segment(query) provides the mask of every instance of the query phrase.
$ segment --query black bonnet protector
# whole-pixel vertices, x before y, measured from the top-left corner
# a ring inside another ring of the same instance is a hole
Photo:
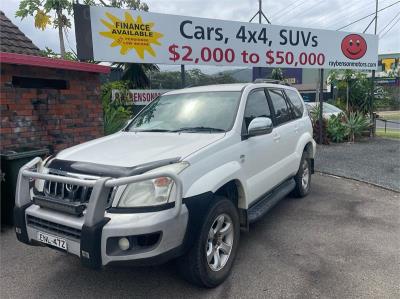
[[[51,160],[47,166],[49,169],[61,172],[67,172],[83,174],[105,177],[109,177],[116,178],[137,175],[142,174],[153,169],[171,164],[176,163],[180,161],[180,157],[174,157],[176,158],[165,159],[147,163],[138,165],[131,167],[124,167],[108,165],[99,164],[87,162],[72,161],[66,160],[55,159]]]

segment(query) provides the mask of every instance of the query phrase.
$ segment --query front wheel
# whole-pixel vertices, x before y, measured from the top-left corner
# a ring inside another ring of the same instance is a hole
[[[181,257],[178,263],[180,271],[183,277],[193,283],[205,287],[215,287],[223,282],[229,276],[237,251],[240,233],[240,228],[238,212],[232,201],[222,197],[217,197],[215,203],[210,209],[203,224],[198,238],[194,245],[185,256]]]
[[[300,197],[298,198],[304,197],[309,194],[311,187],[311,168],[310,159],[306,157],[305,153],[303,153],[298,171],[294,178],[295,180],[296,185],[294,190],[293,191],[293,195],[296,197]]]

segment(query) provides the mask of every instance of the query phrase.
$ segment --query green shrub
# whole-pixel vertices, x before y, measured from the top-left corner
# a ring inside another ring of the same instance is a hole
[[[104,110],[104,131],[105,135],[108,135],[114,133],[123,128],[123,127],[127,122],[131,114],[130,111],[127,110],[123,107],[118,107],[114,108],[109,108]]]
[[[346,101],[341,99],[342,98],[337,98],[332,104],[342,110],[345,111],[347,110],[346,103]]]
[[[332,115],[328,121],[327,127],[327,131],[328,137],[331,141],[339,143],[339,142],[343,142],[348,136],[349,131],[347,126],[345,124],[345,116],[342,114],[340,114],[336,116]]]
[[[103,108],[104,126],[104,133],[107,135],[114,133],[121,129],[126,123],[131,116],[131,111],[125,107],[126,105],[126,97],[122,98],[118,101],[112,102],[112,90],[119,90],[121,95],[126,95],[128,92],[128,83],[124,81],[116,81],[114,82],[109,82],[104,84],[101,89],[101,96]]]
[[[320,108],[319,107],[320,105],[318,104],[314,106],[310,109],[309,113],[313,124],[319,119]]]
[[[367,119],[363,114],[359,114],[351,112],[346,119],[345,124],[346,128],[348,129],[349,139],[350,143],[355,141],[355,137],[361,136],[361,135],[364,131],[368,129],[369,125],[368,117]]]

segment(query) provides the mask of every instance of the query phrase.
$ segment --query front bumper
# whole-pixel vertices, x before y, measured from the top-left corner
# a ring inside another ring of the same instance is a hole
[[[80,257],[83,265],[93,268],[98,268],[112,263],[145,260],[150,262],[155,259],[180,247],[184,240],[188,219],[188,211],[186,205],[182,206],[182,185],[180,179],[172,173],[157,173],[150,176],[167,176],[174,180],[176,188],[175,194],[176,198],[174,207],[162,211],[141,213],[109,213],[105,211],[107,188],[138,181],[148,179],[150,175],[142,175],[117,179],[105,178],[90,182],[86,180],[72,179],[68,177],[62,177],[34,172],[30,169],[41,159],[29,163],[22,168],[19,173],[14,214],[17,237],[20,241],[30,245],[38,243],[38,233],[43,232],[66,240],[68,252]],[[40,207],[31,203],[29,191],[29,182],[31,178],[57,180],[68,183],[93,185],[93,191],[85,214],[80,217]],[[128,249],[123,251],[118,249],[115,241],[122,237],[128,237],[134,240],[148,235],[154,235],[159,236],[155,243],[148,246],[140,246],[136,244]]]

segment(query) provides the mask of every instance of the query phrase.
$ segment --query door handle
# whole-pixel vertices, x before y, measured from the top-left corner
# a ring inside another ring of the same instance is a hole
[[[279,141],[281,137],[279,134],[275,133],[273,136],[273,140],[275,141]]]
[[[299,126],[298,125],[294,125],[294,129],[296,133],[299,131]]]

